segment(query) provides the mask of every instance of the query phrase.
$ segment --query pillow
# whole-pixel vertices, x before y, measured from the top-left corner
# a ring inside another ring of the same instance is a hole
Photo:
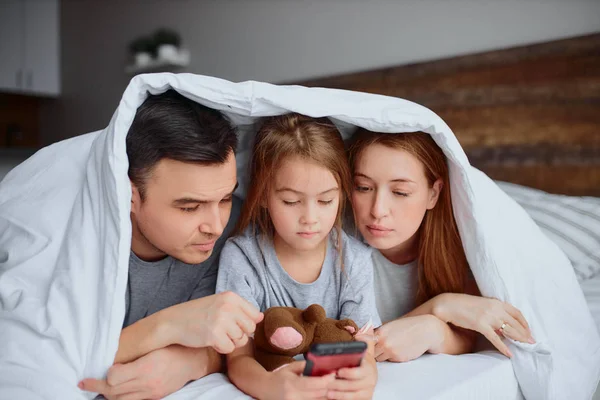
[[[600,274],[600,198],[592,197],[581,197],[552,194],[528,187],[510,183],[497,181],[500,188],[521,205],[546,235],[559,246],[572,263],[576,276],[580,282]]]

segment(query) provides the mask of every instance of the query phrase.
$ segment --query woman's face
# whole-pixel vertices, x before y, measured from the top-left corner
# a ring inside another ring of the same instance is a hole
[[[408,261],[404,258],[411,255],[416,256],[416,235],[427,210],[435,207],[442,184],[438,179],[431,188],[425,174],[424,165],[415,157],[406,151],[392,148],[379,144],[373,144],[364,149],[357,160],[353,173],[354,185],[352,195],[352,202],[357,227],[369,245],[381,251],[388,259]]]

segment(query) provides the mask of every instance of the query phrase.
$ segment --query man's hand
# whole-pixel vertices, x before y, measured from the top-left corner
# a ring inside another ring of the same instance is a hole
[[[188,382],[202,377],[213,371],[209,369],[218,370],[215,357],[220,358],[212,349],[208,348],[193,349],[175,345],[156,350],[128,364],[116,364],[109,369],[106,380],[86,379],[80,382],[79,387],[83,390],[102,394],[109,400],[134,400],[157,399],[162,398],[178,390]]]
[[[247,343],[248,337],[254,333],[256,326],[263,318],[263,314],[248,302],[236,294],[230,292],[226,292],[178,304],[162,310],[138,321],[122,330],[119,342],[119,346],[115,359],[115,363],[126,363],[137,359],[153,351],[175,344],[195,348],[212,347],[220,353],[227,354]]]
[[[254,333],[256,326],[263,318],[263,314],[248,302],[233,292],[226,292],[190,301],[162,311],[169,312],[165,319],[169,325],[169,335],[174,338],[174,343],[180,344],[187,347],[212,347],[221,354],[229,354],[236,348],[242,347],[248,342],[248,338]]]

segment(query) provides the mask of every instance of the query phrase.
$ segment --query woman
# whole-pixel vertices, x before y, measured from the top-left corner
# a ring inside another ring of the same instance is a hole
[[[513,356],[499,335],[523,342],[534,343],[527,323],[519,310],[498,300],[481,297],[469,268],[452,210],[448,168],[446,157],[430,135],[421,132],[397,134],[375,133],[361,129],[355,134],[350,151],[350,159],[354,182],[352,202],[356,225],[366,242],[378,251],[373,252],[375,290],[379,314],[384,323],[377,331],[376,360],[402,362],[417,358],[426,352],[435,353],[458,354],[472,352],[475,340],[475,331],[480,332],[500,351],[508,357]]]

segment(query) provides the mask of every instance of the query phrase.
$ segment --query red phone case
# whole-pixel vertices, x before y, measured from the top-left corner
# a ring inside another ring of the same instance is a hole
[[[331,373],[343,368],[347,368],[356,367],[360,365],[366,351],[366,343],[362,342],[343,342],[341,343],[328,343],[324,349],[318,345],[311,347],[311,349],[306,355],[306,366],[303,374],[307,376],[323,376]]]

